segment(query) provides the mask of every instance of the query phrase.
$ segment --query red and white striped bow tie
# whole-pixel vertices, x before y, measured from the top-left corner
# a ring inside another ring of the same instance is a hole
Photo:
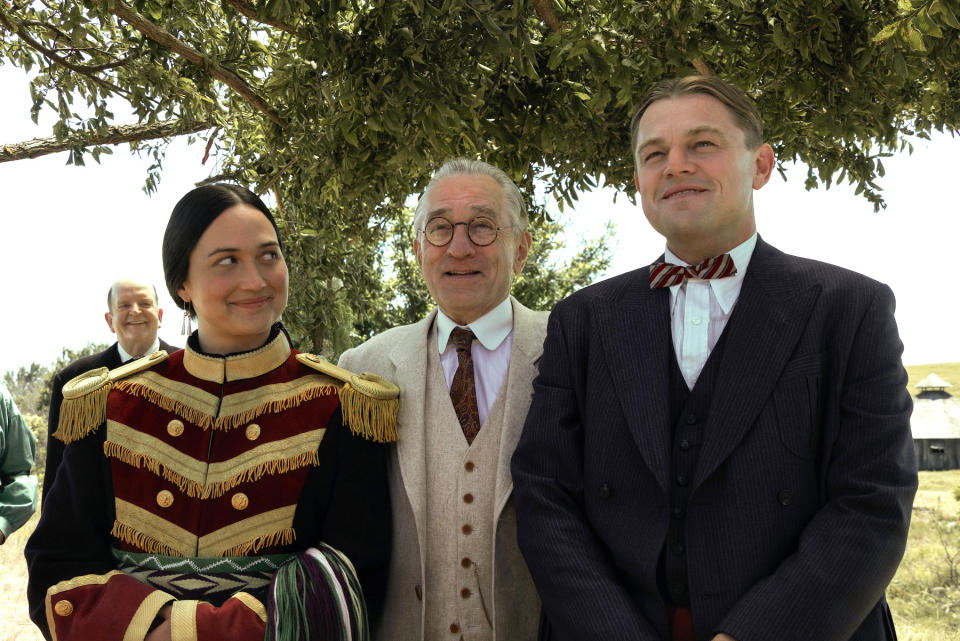
[[[696,265],[690,266],[684,266],[663,262],[657,262],[650,266],[650,288],[659,288],[682,284],[687,278],[712,279],[728,277],[736,274],[737,270],[733,260],[729,254],[723,254],[705,260]]]

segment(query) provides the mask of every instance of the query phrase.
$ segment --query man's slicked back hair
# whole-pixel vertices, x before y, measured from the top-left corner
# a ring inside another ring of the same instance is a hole
[[[655,102],[666,99],[674,99],[691,95],[707,95],[721,102],[728,110],[734,121],[743,132],[746,146],[750,149],[756,149],[763,141],[763,126],[761,117],[753,100],[738,88],[715,76],[692,75],[683,77],[661,80],[649,88],[642,98],[632,118],[630,127],[631,135],[631,151],[636,164],[637,135],[640,120],[647,109]]]

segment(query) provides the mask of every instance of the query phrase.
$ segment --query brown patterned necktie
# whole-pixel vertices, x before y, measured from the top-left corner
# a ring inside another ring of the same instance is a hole
[[[651,265],[649,275],[651,288],[669,287],[674,285],[681,284],[688,278],[710,279],[723,278],[735,275],[738,271],[730,254],[723,254],[719,256],[709,258],[696,265],[690,266],[675,265],[671,263],[657,262]]]
[[[452,332],[449,340],[453,343],[457,351],[458,367],[452,381],[450,389],[450,396],[464,435],[469,445],[471,444],[480,430],[480,421],[476,393],[474,368],[471,350],[471,346],[475,336],[471,330],[457,327]]]

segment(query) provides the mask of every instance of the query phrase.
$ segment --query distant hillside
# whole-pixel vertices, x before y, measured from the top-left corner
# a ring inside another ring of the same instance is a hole
[[[911,395],[915,396],[918,392],[914,385],[931,373],[935,373],[944,380],[952,384],[953,387],[946,389],[955,397],[960,398],[960,363],[943,363],[939,364],[915,365],[905,366],[909,376],[908,387]]]

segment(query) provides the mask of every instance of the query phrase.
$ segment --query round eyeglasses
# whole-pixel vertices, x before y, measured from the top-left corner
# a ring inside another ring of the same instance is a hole
[[[499,231],[512,228],[512,226],[498,227],[495,222],[488,218],[475,218],[468,222],[452,223],[445,218],[437,217],[428,221],[422,231],[427,241],[434,246],[443,247],[452,241],[456,226],[466,226],[468,237],[475,246],[488,246],[496,241]]]

